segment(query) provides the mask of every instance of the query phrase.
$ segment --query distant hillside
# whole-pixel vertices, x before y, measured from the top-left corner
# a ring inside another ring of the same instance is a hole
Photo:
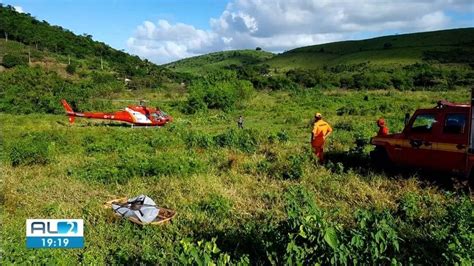
[[[231,51],[227,51],[217,52],[199,56],[184,59],[164,65],[168,68],[178,72],[191,73],[204,73],[209,70],[218,69],[225,67],[236,66],[243,66],[261,63],[266,61],[274,56],[272,53],[261,50],[235,50]]]
[[[150,62],[117,50],[103,43],[92,40],[92,36],[86,34],[79,36],[59,26],[53,26],[45,21],[39,21],[29,14],[18,13],[10,6],[0,5],[0,112],[27,113],[37,112],[54,113],[63,113],[59,100],[66,97],[76,108],[93,109],[103,109],[107,106],[91,106],[91,99],[112,97],[117,93],[133,90],[165,88],[180,81],[180,77],[164,67],[158,66]]]
[[[283,69],[302,68],[316,68],[324,66],[332,66],[342,64],[354,64],[367,63],[380,65],[397,64],[403,65],[416,63],[425,60],[434,60],[443,63],[474,63],[474,28],[466,28],[462,29],[457,29],[418,33],[387,36],[364,40],[356,41],[345,41],[297,48],[278,55],[265,62],[272,67]]]
[[[102,68],[106,64],[109,68],[123,76],[131,77],[148,75],[152,71],[159,71],[161,68],[146,60],[142,60],[137,56],[132,56],[124,52],[112,48],[106,44],[93,40],[91,35],[85,34],[79,36],[64,28],[52,25],[45,21],[40,21],[29,14],[21,13],[16,12],[13,7],[0,4],[0,37],[6,41],[16,41],[29,47],[29,50],[52,54],[67,56],[77,60],[88,59],[88,61],[98,61]],[[21,56],[25,57],[24,51],[16,50],[18,52],[22,52]],[[0,57],[7,52],[5,47],[3,47],[3,53]]]

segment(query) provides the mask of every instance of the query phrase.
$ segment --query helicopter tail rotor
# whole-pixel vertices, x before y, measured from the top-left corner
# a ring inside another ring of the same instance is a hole
[[[71,107],[64,98],[63,100],[62,98],[61,102],[65,110],[67,115],[69,116],[69,120],[70,124],[73,124],[75,119],[75,113]]]

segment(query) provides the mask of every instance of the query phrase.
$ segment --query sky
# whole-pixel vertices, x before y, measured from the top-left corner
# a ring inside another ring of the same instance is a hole
[[[362,39],[386,35],[464,27],[474,27],[474,0],[401,0],[395,1],[379,0],[188,0],[32,0],[0,0],[0,3],[14,6],[17,11],[28,13],[40,20],[45,20],[54,25],[59,25],[78,34],[86,33],[92,35],[94,40],[106,43],[114,48],[134,54],[158,64],[166,63],[184,58],[217,51],[241,49],[253,49],[260,47],[265,50],[277,53],[303,46],[353,39]]]

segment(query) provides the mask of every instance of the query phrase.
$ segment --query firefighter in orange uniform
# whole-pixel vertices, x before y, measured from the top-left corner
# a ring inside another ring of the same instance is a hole
[[[316,113],[315,116],[315,123],[314,123],[312,132],[311,137],[311,143],[313,150],[315,154],[318,158],[320,163],[324,161],[324,152],[323,150],[325,141],[328,136],[332,133],[332,129],[329,124],[322,119],[322,117],[321,113]]]
[[[377,120],[377,125],[379,128],[379,130],[377,136],[387,136],[389,134],[389,130],[385,123],[384,119],[382,118],[381,118]]]

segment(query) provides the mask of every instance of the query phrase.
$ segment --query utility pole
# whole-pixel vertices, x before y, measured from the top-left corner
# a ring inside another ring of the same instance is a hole
[[[5,36],[5,40],[7,43],[8,39],[8,34],[5,30],[4,34]]]
[[[101,70],[103,70],[103,60],[101,55]]]
[[[68,53],[68,65],[70,65],[71,64],[70,55]]]
[[[30,66],[31,64],[31,48],[29,45],[28,54],[28,60]]]

